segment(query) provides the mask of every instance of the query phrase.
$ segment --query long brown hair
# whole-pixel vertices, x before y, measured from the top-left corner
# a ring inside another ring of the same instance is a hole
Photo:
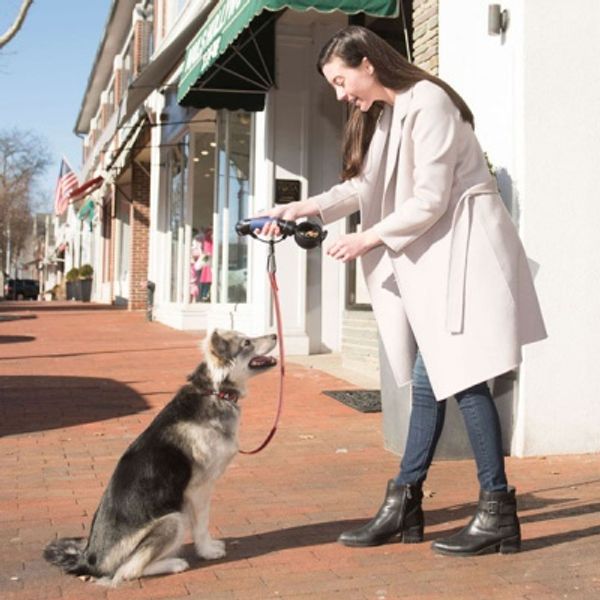
[[[376,78],[384,87],[400,92],[408,89],[421,80],[431,81],[443,89],[449,96],[459,111],[463,120],[474,126],[473,114],[465,102],[453,88],[443,81],[409,62],[405,58],[383,39],[368,29],[358,26],[348,26],[335,34],[323,47],[318,58],[317,69],[323,76],[323,68],[333,57],[339,57],[348,67],[357,68],[366,57],[373,66]],[[348,179],[359,174],[375,128],[379,114],[383,108],[383,102],[375,102],[366,113],[355,107],[351,107],[350,114],[345,126],[343,142],[343,166],[342,179]]]

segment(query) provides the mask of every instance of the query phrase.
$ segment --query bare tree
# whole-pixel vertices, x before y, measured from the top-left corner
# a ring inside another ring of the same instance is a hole
[[[28,10],[33,3],[33,0],[23,0],[17,16],[14,22],[5,33],[0,36],[0,49],[4,47],[7,43],[11,41],[19,31],[23,24],[27,15]]]
[[[10,271],[11,263],[17,258],[23,247],[31,226],[32,207],[38,179],[43,174],[50,162],[50,153],[43,139],[31,132],[14,129],[9,131],[0,130],[0,246],[1,266],[6,272]]]

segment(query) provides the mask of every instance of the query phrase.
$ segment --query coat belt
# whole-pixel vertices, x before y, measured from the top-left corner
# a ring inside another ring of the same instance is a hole
[[[463,333],[465,304],[467,260],[471,225],[472,202],[477,196],[486,195],[498,195],[498,190],[495,180],[491,179],[488,182],[477,184],[466,190],[459,199],[455,207],[452,220],[446,306],[446,330],[452,334]]]

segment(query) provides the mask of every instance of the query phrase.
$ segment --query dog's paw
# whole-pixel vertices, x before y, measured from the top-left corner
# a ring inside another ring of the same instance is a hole
[[[151,576],[155,575],[179,573],[184,571],[190,567],[186,560],[179,558],[166,558],[147,565],[142,574],[144,576]]]
[[[171,573],[181,573],[189,568],[189,563],[185,559],[177,558],[169,559],[168,568]]]
[[[196,550],[199,557],[208,560],[212,560],[224,557],[226,554],[226,549],[225,542],[219,540],[215,540],[211,539],[199,545],[196,545]]]

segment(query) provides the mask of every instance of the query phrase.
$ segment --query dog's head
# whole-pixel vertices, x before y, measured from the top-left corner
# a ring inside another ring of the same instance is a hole
[[[278,337],[274,334],[256,337],[249,337],[237,331],[216,329],[208,335],[204,343],[206,362],[213,381],[219,383],[227,379],[236,384],[243,391],[245,381],[251,377],[272,367],[277,363],[276,359],[267,355],[275,347]]]

